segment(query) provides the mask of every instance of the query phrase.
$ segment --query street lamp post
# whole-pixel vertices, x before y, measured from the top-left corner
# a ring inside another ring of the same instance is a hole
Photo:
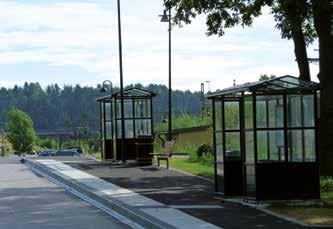
[[[161,22],[168,22],[169,24],[169,30],[168,28],[169,36],[169,86],[168,84],[169,88],[168,103],[169,103],[168,110],[168,141],[171,141],[172,137],[172,94],[171,75],[171,9],[169,9],[167,15],[167,10],[164,10],[163,15],[159,15],[161,16]]]
[[[123,71],[122,52],[122,43],[121,24],[120,4],[120,0],[117,0],[118,20],[118,27],[119,47],[119,61],[120,81],[120,92],[121,96],[120,100],[121,104],[121,131],[122,135],[121,140],[121,158],[122,162],[126,162],[124,152],[124,146],[125,132],[124,107],[124,103],[123,96],[124,98],[123,87]]]
[[[109,80],[105,80],[104,82],[103,80],[102,87],[100,90],[101,93],[106,93],[107,91],[106,83],[107,85],[107,82],[110,86],[110,92],[112,96],[113,92],[113,83]]]
[[[204,118],[205,104],[205,87],[204,83],[201,83],[201,116],[202,120]]]
[[[207,80],[206,82],[208,85],[208,92],[210,93],[211,92],[210,83],[212,82]]]

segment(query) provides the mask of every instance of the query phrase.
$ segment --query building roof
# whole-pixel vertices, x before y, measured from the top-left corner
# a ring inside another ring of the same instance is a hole
[[[220,91],[215,92],[211,93],[206,96],[207,98],[211,98],[226,95],[239,93],[246,92],[256,92],[263,93],[268,92],[272,93],[272,92],[295,91],[293,90],[302,91],[310,91],[319,90],[319,84],[311,81],[303,81],[296,77],[288,75],[278,77],[267,80],[254,82],[252,83],[247,83],[227,88]]]
[[[132,87],[134,88],[130,88],[123,90],[124,97],[127,98],[131,98],[140,97],[138,98],[146,97],[148,98],[156,96],[156,94],[150,91],[142,89],[136,88]],[[120,98],[121,96],[121,92],[119,91],[116,92],[111,95],[108,95],[103,97],[97,98],[97,101],[105,100],[109,100],[115,98]]]

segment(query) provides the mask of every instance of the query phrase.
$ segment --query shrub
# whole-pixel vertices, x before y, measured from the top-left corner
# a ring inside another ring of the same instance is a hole
[[[59,145],[57,140],[49,138],[37,138],[36,141],[37,146],[38,146],[44,149],[54,149],[54,150],[58,148],[58,144]]]
[[[210,146],[206,144],[201,144],[203,145],[200,145],[196,152],[197,154],[197,156],[198,158],[202,158],[204,156],[209,156],[213,154],[213,150],[212,150],[211,146]]]
[[[333,177],[321,177],[320,182],[320,186],[321,192],[329,192],[327,191],[333,190]]]

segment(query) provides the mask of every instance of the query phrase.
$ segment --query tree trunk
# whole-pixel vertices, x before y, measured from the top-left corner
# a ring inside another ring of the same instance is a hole
[[[295,0],[284,0],[284,8],[287,20],[289,25],[290,25],[292,37],[293,38],[295,55],[298,66],[300,79],[304,80],[309,81],[311,80],[310,71],[307,52],[305,39],[302,28],[302,23],[301,12],[305,5],[305,1]]]
[[[318,34],[319,42],[319,56],[320,60],[319,64],[321,93],[320,98],[320,116],[319,143],[320,165],[320,171],[322,176],[333,176],[333,74],[333,50],[332,11],[332,6],[329,0],[312,0],[315,26]]]

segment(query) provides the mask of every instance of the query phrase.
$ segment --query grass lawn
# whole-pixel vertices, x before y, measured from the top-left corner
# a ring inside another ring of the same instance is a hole
[[[212,180],[214,180],[214,170],[213,166],[211,166],[197,162],[189,162],[187,158],[172,158],[170,161],[170,167],[174,168],[175,169],[184,171],[194,175],[200,176],[208,178]],[[161,161],[162,166],[163,165],[167,165],[165,161]]]
[[[333,207],[331,206],[325,206],[321,207],[309,207],[287,206],[282,206],[270,207],[269,209],[277,213],[285,215],[291,218],[293,218],[308,224],[327,225],[333,225]]]
[[[271,210],[277,213],[285,215],[291,218],[293,218],[308,224],[325,225],[333,225],[333,190],[328,191],[321,193],[321,198],[324,205],[322,206],[273,206],[269,208]]]

